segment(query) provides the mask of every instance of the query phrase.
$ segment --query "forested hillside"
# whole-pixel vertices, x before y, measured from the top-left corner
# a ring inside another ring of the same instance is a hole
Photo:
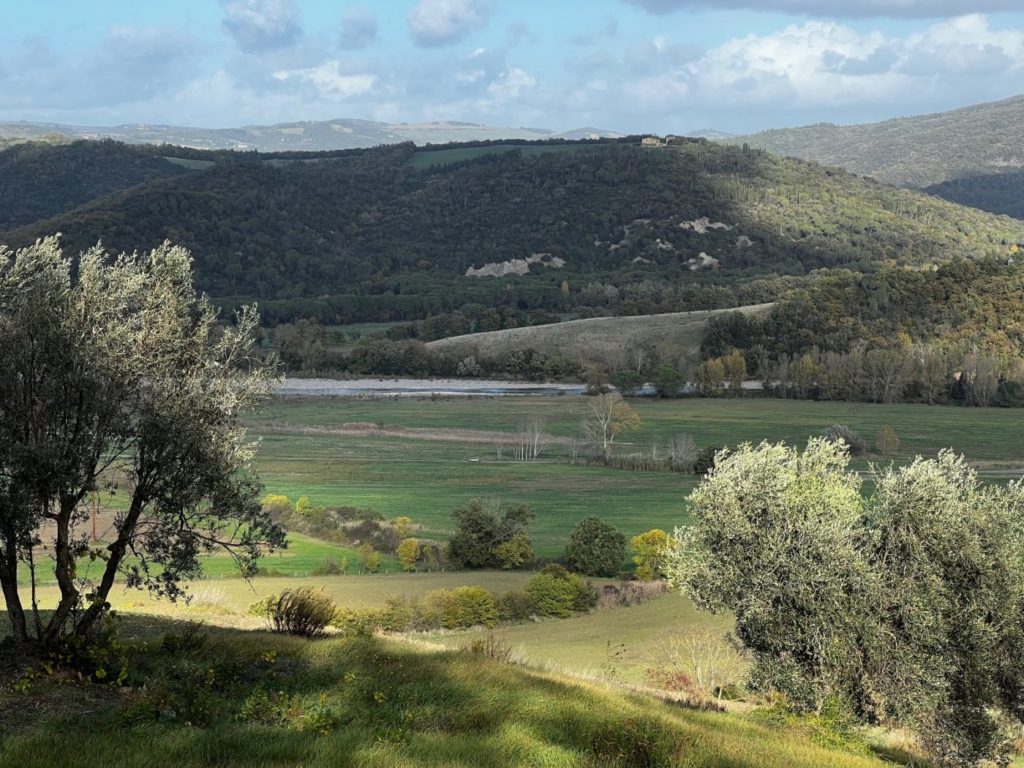
[[[473,304],[587,313],[637,314],[728,307],[774,300],[814,270],[840,267],[868,273],[885,264],[928,266],[962,257],[1007,259],[1024,237],[1023,224],[801,161],[777,158],[761,151],[689,139],[652,149],[633,140],[485,144],[461,155],[448,149],[419,150],[412,144],[323,154],[187,153],[191,170],[172,164],[172,172],[0,234],[13,247],[59,230],[66,248],[77,251],[101,240],[112,250],[149,248],[166,238],[192,249],[200,287],[226,303],[257,298],[269,322],[308,317],[324,321],[416,319]],[[86,158],[106,152],[106,174],[121,185],[156,170],[136,148],[78,143],[51,149]],[[0,154],[1,188],[26,184],[24,165],[10,160],[17,148]],[[47,206],[59,206],[67,181],[41,184],[31,196]],[[80,162],[83,180],[97,167],[94,161],[63,158],[62,168]],[[22,205],[17,214],[23,220],[31,215]],[[14,218],[8,203],[2,218]]]
[[[925,188],[926,192],[960,204],[1014,217],[1024,219],[1024,171],[1016,170],[1007,172],[970,176],[951,180]]]
[[[8,229],[56,215],[89,201],[147,182],[183,173],[187,169],[163,157],[157,148],[135,148],[109,141],[95,142],[83,141],[61,145],[34,141],[17,144],[0,153],[0,230]]]
[[[744,143],[782,155],[802,158],[842,168],[898,186],[925,187],[963,177],[999,172],[1024,166],[1024,95],[1005,100],[977,105],[942,113],[895,119],[878,123],[843,126],[825,123],[798,128],[770,130],[753,135],[726,139],[731,143]]]
[[[747,145],[782,155],[801,158],[837,167],[901,187],[918,188],[953,202],[1000,214],[1024,218],[1024,96],[978,105],[943,113],[890,120],[881,123],[847,126],[820,124],[797,128],[771,130],[749,136],[726,138],[727,142]]]

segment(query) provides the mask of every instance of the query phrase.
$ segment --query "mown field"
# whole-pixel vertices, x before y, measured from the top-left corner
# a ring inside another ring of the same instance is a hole
[[[253,433],[261,438],[257,462],[268,490],[292,496],[308,495],[315,504],[370,507],[389,517],[409,515],[426,535],[443,537],[451,533],[451,510],[473,498],[529,503],[538,515],[531,528],[539,555],[558,556],[574,523],[591,514],[606,518],[631,536],[655,526],[670,529],[687,523],[685,498],[698,482],[694,476],[663,472],[637,472],[569,464],[572,438],[579,438],[588,400],[582,397],[559,397],[360,400],[333,398],[277,399],[251,421]],[[745,441],[778,440],[801,444],[832,422],[847,424],[871,442],[882,427],[891,425],[901,439],[895,461],[905,461],[915,455],[933,455],[946,446],[962,452],[988,476],[998,479],[1019,475],[1024,463],[1024,420],[1013,410],[748,399],[637,400],[632,403],[642,418],[640,429],[626,437],[620,452],[641,452],[685,432],[700,446],[731,446]],[[544,415],[554,442],[533,463],[514,462],[511,445],[504,445],[498,460],[499,433],[514,434],[527,415]],[[385,430],[360,432],[344,425],[384,426]],[[854,465],[866,471],[869,459],[858,459]],[[388,428],[407,428],[401,435],[388,434]]]

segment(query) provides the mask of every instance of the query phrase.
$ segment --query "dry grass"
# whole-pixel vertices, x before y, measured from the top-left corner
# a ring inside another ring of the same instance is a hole
[[[631,365],[633,351],[646,347],[652,348],[661,359],[692,362],[698,361],[701,341],[706,323],[711,317],[736,310],[712,310],[629,317],[592,318],[545,325],[465,335],[431,342],[428,346],[432,349],[490,358],[511,351],[531,348],[555,356],[580,360],[586,364],[594,363],[610,365],[614,367]],[[748,314],[764,313],[771,304],[743,306],[738,310]]]

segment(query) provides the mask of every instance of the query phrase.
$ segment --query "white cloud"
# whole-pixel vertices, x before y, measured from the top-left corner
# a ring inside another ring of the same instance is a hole
[[[243,52],[258,52],[288,46],[297,41],[302,35],[301,20],[299,10],[294,0],[221,0],[224,16],[222,25]]]
[[[755,115],[760,110],[799,110],[832,113],[841,109],[904,107],[961,91],[965,101],[981,100],[990,81],[1005,82],[1024,73],[1024,30],[993,30],[984,16],[973,15],[940,22],[921,32],[902,37],[891,37],[879,32],[860,32],[837,22],[813,21],[792,25],[772,34],[737,37],[694,57],[674,46],[665,34],[627,55],[627,61],[603,65],[602,78],[607,80],[610,69],[635,74],[618,79],[622,109],[649,116],[680,115],[693,110],[742,110]],[[609,97],[596,93],[585,78],[573,93],[576,103]]]
[[[937,18],[977,12],[1011,12],[1022,10],[1019,0],[667,0],[624,0],[628,4],[637,6],[653,14],[669,14],[683,9],[772,11],[817,16],[844,17]]]
[[[413,40],[417,45],[425,47],[439,47],[449,45],[463,39],[473,32],[485,26],[488,22],[494,10],[493,0],[420,0],[408,14],[407,21]]]
[[[273,79],[281,82],[292,81],[307,83],[315,87],[320,95],[344,98],[362,95],[371,91],[376,81],[376,76],[368,73],[347,73],[343,71],[340,63],[336,61],[329,61],[314,67],[304,69],[276,71],[272,75]]]
[[[513,66],[508,68],[499,78],[490,83],[487,90],[491,98],[492,106],[497,106],[519,98],[525,91],[536,87],[537,79],[523,68]]]

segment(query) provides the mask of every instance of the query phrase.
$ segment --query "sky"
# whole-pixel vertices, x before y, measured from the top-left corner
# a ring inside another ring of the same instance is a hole
[[[856,123],[938,111],[1024,93],[1024,0],[361,0],[174,0],[169,3],[133,0],[0,0],[0,119],[96,125],[151,123],[220,127],[345,118],[395,122],[461,121],[562,130],[590,126],[625,132],[683,133],[707,128],[736,133],[819,122]]]

